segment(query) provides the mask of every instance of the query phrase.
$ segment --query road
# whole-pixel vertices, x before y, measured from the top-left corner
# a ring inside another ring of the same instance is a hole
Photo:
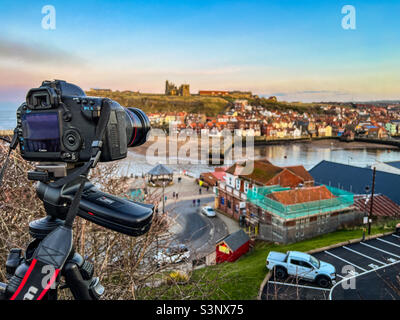
[[[176,237],[178,241],[186,244],[194,254],[193,258],[199,258],[215,250],[215,242],[229,234],[226,224],[217,216],[210,219],[199,212],[201,207],[207,204],[213,203],[214,197],[202,198],[200,207],[193,207],[192,200],[184,200],[167,206],[166,209],[168,210],[170,217],[174,220],[177,225],[172,228],[175,232]]]

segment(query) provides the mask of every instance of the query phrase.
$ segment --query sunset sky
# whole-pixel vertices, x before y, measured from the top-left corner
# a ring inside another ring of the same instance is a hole
[[[185,82],[190,84],[192,94],[206,89],[232,90],[250,90],[259,95],[276,95],[278,100],[295,101],[310,101],[400,99],[400,1],[298,1],[164,1],[49,1],[36,1],[0,0],[0,105],[21,102],[29,88],[39,86],[44,79],[63,79],[85,88],[106,88],[161,93],[167,79],[178,85]],[[356,30],[343,30],[341,23],[343,16],[341,9],[346,3],[356,7]],[[56,8],[56,30],[44,30],[41,25],[43,6],[51,4]]]

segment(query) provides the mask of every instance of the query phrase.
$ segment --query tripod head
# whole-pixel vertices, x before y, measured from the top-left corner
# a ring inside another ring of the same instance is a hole
[[[78,216],[106,228],[125,234],[132,236],[138,236],[147,232],[151,225],[154,206],[150,204],[145,204],[117,197],[98,190],[87,178],[86,180],[79,205]],[[36,170],[28,173],[28,179],[38,181],[36,188],[39,199],[43,201],[44,207],[47,214],[45,218],[39,219],[31,222],[29,226],[31,235],[37,239],[42,239],[53,230],[64,223],[71,203],[78,189],[81,182],[79,179],[74,180],[67,184],[59,187],[54,187],[49,183],[51,178],[57,180],[67,176],[76,169],[75,165],[63,164],[45,164],[36,167]]]

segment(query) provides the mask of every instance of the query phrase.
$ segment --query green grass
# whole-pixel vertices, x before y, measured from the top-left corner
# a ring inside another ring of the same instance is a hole
[[[139,108],[148,113],[153,112],[153,113],[160,112],[176,112],[185,111],[189,113],[200,113],[205,114],[208,116],[214,116],[225,111],[229,104],[229,101],[220,97],[194,96],[190,96],[186,97],[182,96],[167,96],[159,94],[142,94],[130,92],[121,92],[117,91],[107,92],[101,92],[89,91],[85,93],[89,96],[101,96],[110,98],[116,101],[126,107],[134,107]]]
[[[181,96],[168,96],[161,94],[138,93],[127,91],[86,91],[87,96],[99,96],[111,98],[126,107],[134,107],[142,109],[145,112],[170,112],[185,111],[189,113],[202,113],[208,116],[215,116],[224,112],[232,105],[236,98],[232,97],[217,97],[193,95],[185,97]],[[282,111],[293,110],[303,113],[305,112],[316,113],[322,112],[321,105],[312,103],[291,103],[280,101],[275,102],[264,98],[248,98],[249,103],[253,105],[260,105],[269,110],[278,110]]]
[[[263,242],[257,242],[252,251],[243,256],[234,263],[225,263],[200,269],[193,272],[191,280],[188,284],[179,286],[170,286],[164,285],[158,288],[146,288],[140,295],[142,299],[152,298],[163,299],[177,299],[181,298],[192,299],[228,299],[235,300],[239,299],[248,300],[256,299],[260,285],[266,275],[267,271],[265,264],[266,257],[270,251],[274,251],[285,252],[291,250],[307,252],[311,250],[362,237],[362,228],[355,228],[353,229],[346,229],[319,236],[315,238],[287,245],[282,245]],[[396,220],[376,225],[371,228],[371,234],[375,234],[393,231]]]

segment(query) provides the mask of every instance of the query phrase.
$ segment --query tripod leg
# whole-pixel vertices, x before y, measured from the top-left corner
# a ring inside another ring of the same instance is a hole
[[[101,296],[104,292],[104,288],[100,283],[97,277],[92,277],[93,273],[93,266],[88,262],[83,260],[83,259],[79,254],[75,253],[74,257],[66,263],[64,267],[62,272],[65,278],[66,285],[70,290],[76,300],[99,300]]]

